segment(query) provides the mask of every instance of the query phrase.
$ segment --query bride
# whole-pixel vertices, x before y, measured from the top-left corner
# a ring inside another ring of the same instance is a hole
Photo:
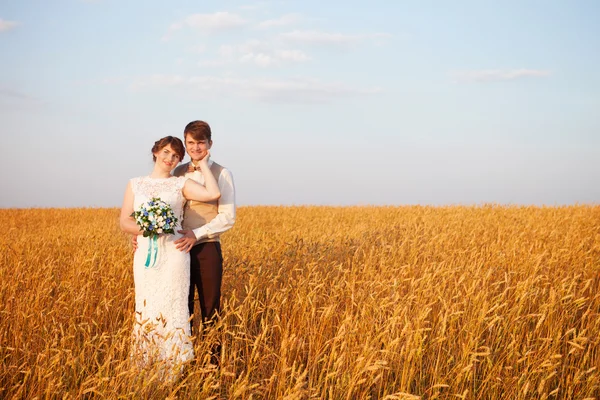
[[[155,142],[152,149],[154,168],[150,175],[131,179],[127,184],[120,216],[120,226],[123,231],[137,236],[138,246],[134,254],[133,270],[134,274],[136,319],[133,330],[131,355],[134,362],[138,367],[142,368],[157,364],[164,380],[174,380],[182,370],[183,363],[193,359],[193,347],[190,337],[188,302],[190,279],[190,262],[189,253],[175,249],[174,241],[182,236],[176,232],[181,229],[184,204],[186,200],[211,201],[219,198],[220,194],[217,183],[208,166],[208,154],[200,161],[200,168],[206,180],[204,186],[184,177],[173,177],[171,172],[183,158],[185,153],[182,141],[176,137],[168,136]],[[142,236],[142,232],[132,216],[134,211],[154,197],[158,197],[170,206],[178,220],[173,235],[161,234],[156,242],[158,250],[152,264],[145,262],[151,246],[150,238]]]

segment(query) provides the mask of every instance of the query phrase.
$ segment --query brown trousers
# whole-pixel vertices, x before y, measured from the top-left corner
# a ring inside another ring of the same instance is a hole
[[[198,291],[202,323],[209,322],[220,310],[221,285],[222,281],[223,265],[223,260],[220,242],[209,242],[196,245],[190,250],[190,286],[188,300],[188,304],[190,315],[194,315],[194,302],[196,290]]]

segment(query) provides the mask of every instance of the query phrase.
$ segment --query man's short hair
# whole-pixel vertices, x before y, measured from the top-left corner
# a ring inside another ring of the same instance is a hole
[[[198,120],[197,121],[193,121],[187,124],[184,130],[184,140],[188,138],[186,137],[190,134],[193,139],[198,141],[201,140],[206,140],[211,141],[211,129],[207,122],[202,121]]]

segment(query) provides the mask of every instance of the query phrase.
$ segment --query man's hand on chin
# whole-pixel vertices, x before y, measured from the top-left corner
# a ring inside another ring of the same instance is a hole
[[[176,248],[181,251],[189,252],[196,242],[197,240],[194,234],[191,230],[181,230],[177,231],[184,236],[175,241]]]

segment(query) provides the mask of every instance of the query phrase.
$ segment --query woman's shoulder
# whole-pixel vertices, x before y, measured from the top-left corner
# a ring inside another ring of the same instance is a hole
[[[144,176],[138,176],[136,177],[130,178],[129,181],[132,184],[138,183],[148,177]]]
[[[191,178],[188,178],[184,176],[177,176],[173,179],[175,179],[178,187],[181,191],[185,185],[186,181]]]
[[[128,182],[130,187],[133,192],[137,192],[138,188],[143,177],[141,176],[136,177],[130,178]]]

